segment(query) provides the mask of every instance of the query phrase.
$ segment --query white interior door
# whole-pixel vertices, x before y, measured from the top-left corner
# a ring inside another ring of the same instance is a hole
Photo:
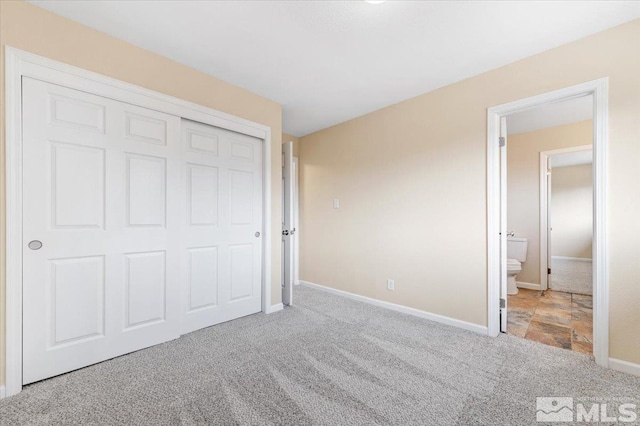
[[[293,142],[287,142],[282,146],[283,152],[283,229],[282,233],[283,251],[283,290],[282,299],[284,304],[288,305],[292,305],[293,281],[293,267],[294,263],[293,256],[293,236],[295,232],[293,225],[293,220],[294,216],[293,209],[294,183],[293,174]]]
[[[182,119],[182,166],[183,210],[181,252],[182,256],[183,310],[182,332],[184,333],[261,311],[262,249],[263,220],[262,215],[262,140],[208,125]]]
[[[552,257],[551,255],[552,251],[552,214],[551,216],[552,208],[551,204],[552,184],[552,178],[551,157],[547,157],[547,204],[546,202],[547,210],[547,245],[546,249],[547,267],[546,280],[542,278],[543,281],[542,290],[551,289],[552,285],[552,265],[551,261]]]
[[[178,205],[180,120],[176,117],[36,80],[23,78],[23,383],[30,383],[175,338],[179,336]]]
[[[500,266],[501,270],[500,275],[500,326],[501,332],[507,333],[507,305],[508,301],[507,292],[507,124],[506,117],[501,117],[500,120],[500,206]]]
[[[299,282],[299,248],[300,250],[299,242],[300,234],[299,211],[299,162],[297,157],[293,157],[293,184],[294,188],[293,205],[293,226],[292,230],[293,236],[293,284],[298,286]]]

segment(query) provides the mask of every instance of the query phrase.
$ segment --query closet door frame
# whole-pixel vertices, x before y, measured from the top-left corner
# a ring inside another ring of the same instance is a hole
[[[1,354],[5,361],[6,369],[5,397],[20,393],[22,385],[22,227],[22,77],[28,77],[109,98],[123,102],[255,137],[263,140],[263,206],[262,273],[262,312],[269,313],[282,309],[282,304],[270,305],[271,290],[272,239],[271,202],[271,160],[272,144],[270,127],[170,96],[14,48],[5,45],[6,155],[5,159],[6,175],[6,276],[6,301],[4,314],[6,319],[6,353]]]

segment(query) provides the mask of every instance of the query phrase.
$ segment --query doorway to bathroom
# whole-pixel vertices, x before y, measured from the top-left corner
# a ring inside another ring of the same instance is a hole
[[[488,208],[489,236],[488,241],[489,265],[489,335],[496,336],[501,332],[545,344],[594,355],[599,365],[608,366],[608,286],[606,270],[605,171],[607,107],[606,103],[607,81],[602,79],[491,108],[488,112]]]
[[[507,117],[507,287],[507,334],[550,345],[591,355],[593,351],[592,275],[593,205],[592,131],[593,127],[593,101],[590,95],[533,108]]]

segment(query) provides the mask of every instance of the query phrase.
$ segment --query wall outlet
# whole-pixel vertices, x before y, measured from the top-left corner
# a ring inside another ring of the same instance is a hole
[[[333,201],[333,208],[335,209],[339,209],[340,205],[340,200],[336,198],[334,198]]]
[[[395,289],[395,281],[391,279],[388,279],[387,282],[387,290],[392,291],[396,290]]]

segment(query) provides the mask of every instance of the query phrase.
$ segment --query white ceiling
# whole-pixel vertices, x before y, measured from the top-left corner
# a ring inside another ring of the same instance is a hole
[[[412,1],[390,1],[374,5],[359,0],[349,1],[30,1],[39,6],[279,102],[284,106],[284,131],[299,136],[318,130],[509,63],[636,18],[640,17],[640,2],[623,1]]]
[[[565,167],[570,166],[588,164],[593,164],[593,150],[586,150],[554,155],[550,157],[550,164],[551,168]]]
[[[507,131],[508,135],[521,133],[573,123],[588,120],[593,117],[593,100],[592,96],[585,96],[583,97],[546,105],[511,115],[507,117]]]

